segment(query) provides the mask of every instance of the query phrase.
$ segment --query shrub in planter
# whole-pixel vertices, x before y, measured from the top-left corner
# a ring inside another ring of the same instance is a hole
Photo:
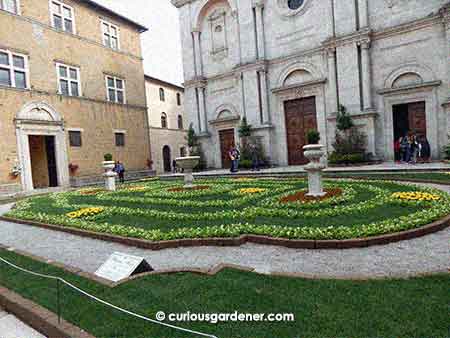
[[[341,154],[334,152],[329,155],[329,156],[328,160],[330,164],[345,164],[345,165],[361,163],[366,162],[366,157],[364,153]]]
[[[113,158],[112,154],[108,153],[104,154],[104,161],[112,161],[113,159]]]
[[[243,159],[242,161],[242,158],[239,162],[239,167],[244,169],[248,169],[252,168],[252,161],[247,159]]]
[[[309,130],[307,133],[307,143],[310,144],[318,144],[320,140],[320,134],[318,131],[314,130]]]

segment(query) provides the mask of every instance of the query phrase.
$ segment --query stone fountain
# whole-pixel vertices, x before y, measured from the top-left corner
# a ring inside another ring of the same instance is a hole
[[[184,188],[188,189],[194,187],[194,183],[193,170],[198,164],[200,160],[200,156],[188,156],[184,157],[180,157],[175,159],[177,164],[180,168],[184,169],[184,184],[185,182]]]
[[[321,197],[327,194],[323,191],[323,186],[322,173],[324,168],[325,170],[326,164],[320,159],[325,155],[324,146],[319,144],[310,144],[303,147],[305,157],[309,159],[310,162],[305,166],[305,170],[307,171],[308,175],[308,192],[307,196],[316,197]]]

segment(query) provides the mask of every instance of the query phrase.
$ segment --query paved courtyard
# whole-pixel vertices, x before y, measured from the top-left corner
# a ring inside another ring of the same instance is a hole
[[[46,338],[42,334],[31,328],[22,322],[14,316],[5,312],[0,308],[0,338]]]

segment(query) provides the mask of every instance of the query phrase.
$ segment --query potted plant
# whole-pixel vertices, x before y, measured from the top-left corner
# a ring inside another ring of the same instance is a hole
[[[71,163],[69,165],[69,170],[71,175],[75,175],[77,170],[79,169],[79,166],[77,164]]]
[[[108,171],[112,170],[114,168],[115,164],[114,160],[113,162],[113,158],[112,154],[108,153],[107,152],[104,156],[103,167]]]
[[[311,144],[310,145],[314,144],[318,144],[320,140],[320,134],[318,131],[314,130],[309,130],[307,133],[307,144]]]

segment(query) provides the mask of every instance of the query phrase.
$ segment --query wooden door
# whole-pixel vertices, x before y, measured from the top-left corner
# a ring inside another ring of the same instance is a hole
[[[413,103],[408,104],[408,111],[409,127],[410,131],[414,132],[417,136],[422,135],[426,136],[426,106],[425,102],[419,102]]]
[[[309,98],[304,98],[285,102],[284,106],[285,110],[285,118],[287,139],[288,161],[289,165],[302,165],[308,163],[308,160],[304,157],[303,150],[303,146],[306,144],[307,140],[306,136],[309,130],[317,130],[316,108],[315,97],[307,97]]]
[[[231,160],[228,155],[229,150],[233,147],[235,146],[235,144],[234,129],[228,129],[230,130],[225,130],[219,131],[220,145],[221,150],[222,166],[224,168],[231,168]]]
[[[55,149],[55,137],[53,136],[46,136],[45,139],[47,158],[48,169],[49,185],[51,187],[58,187],[57,168]]]
[[[166,146],[163,147],[163,162],[164,172],[171,172],[172,168],[171,157],[171,151],[170,147],[166,145]]]

